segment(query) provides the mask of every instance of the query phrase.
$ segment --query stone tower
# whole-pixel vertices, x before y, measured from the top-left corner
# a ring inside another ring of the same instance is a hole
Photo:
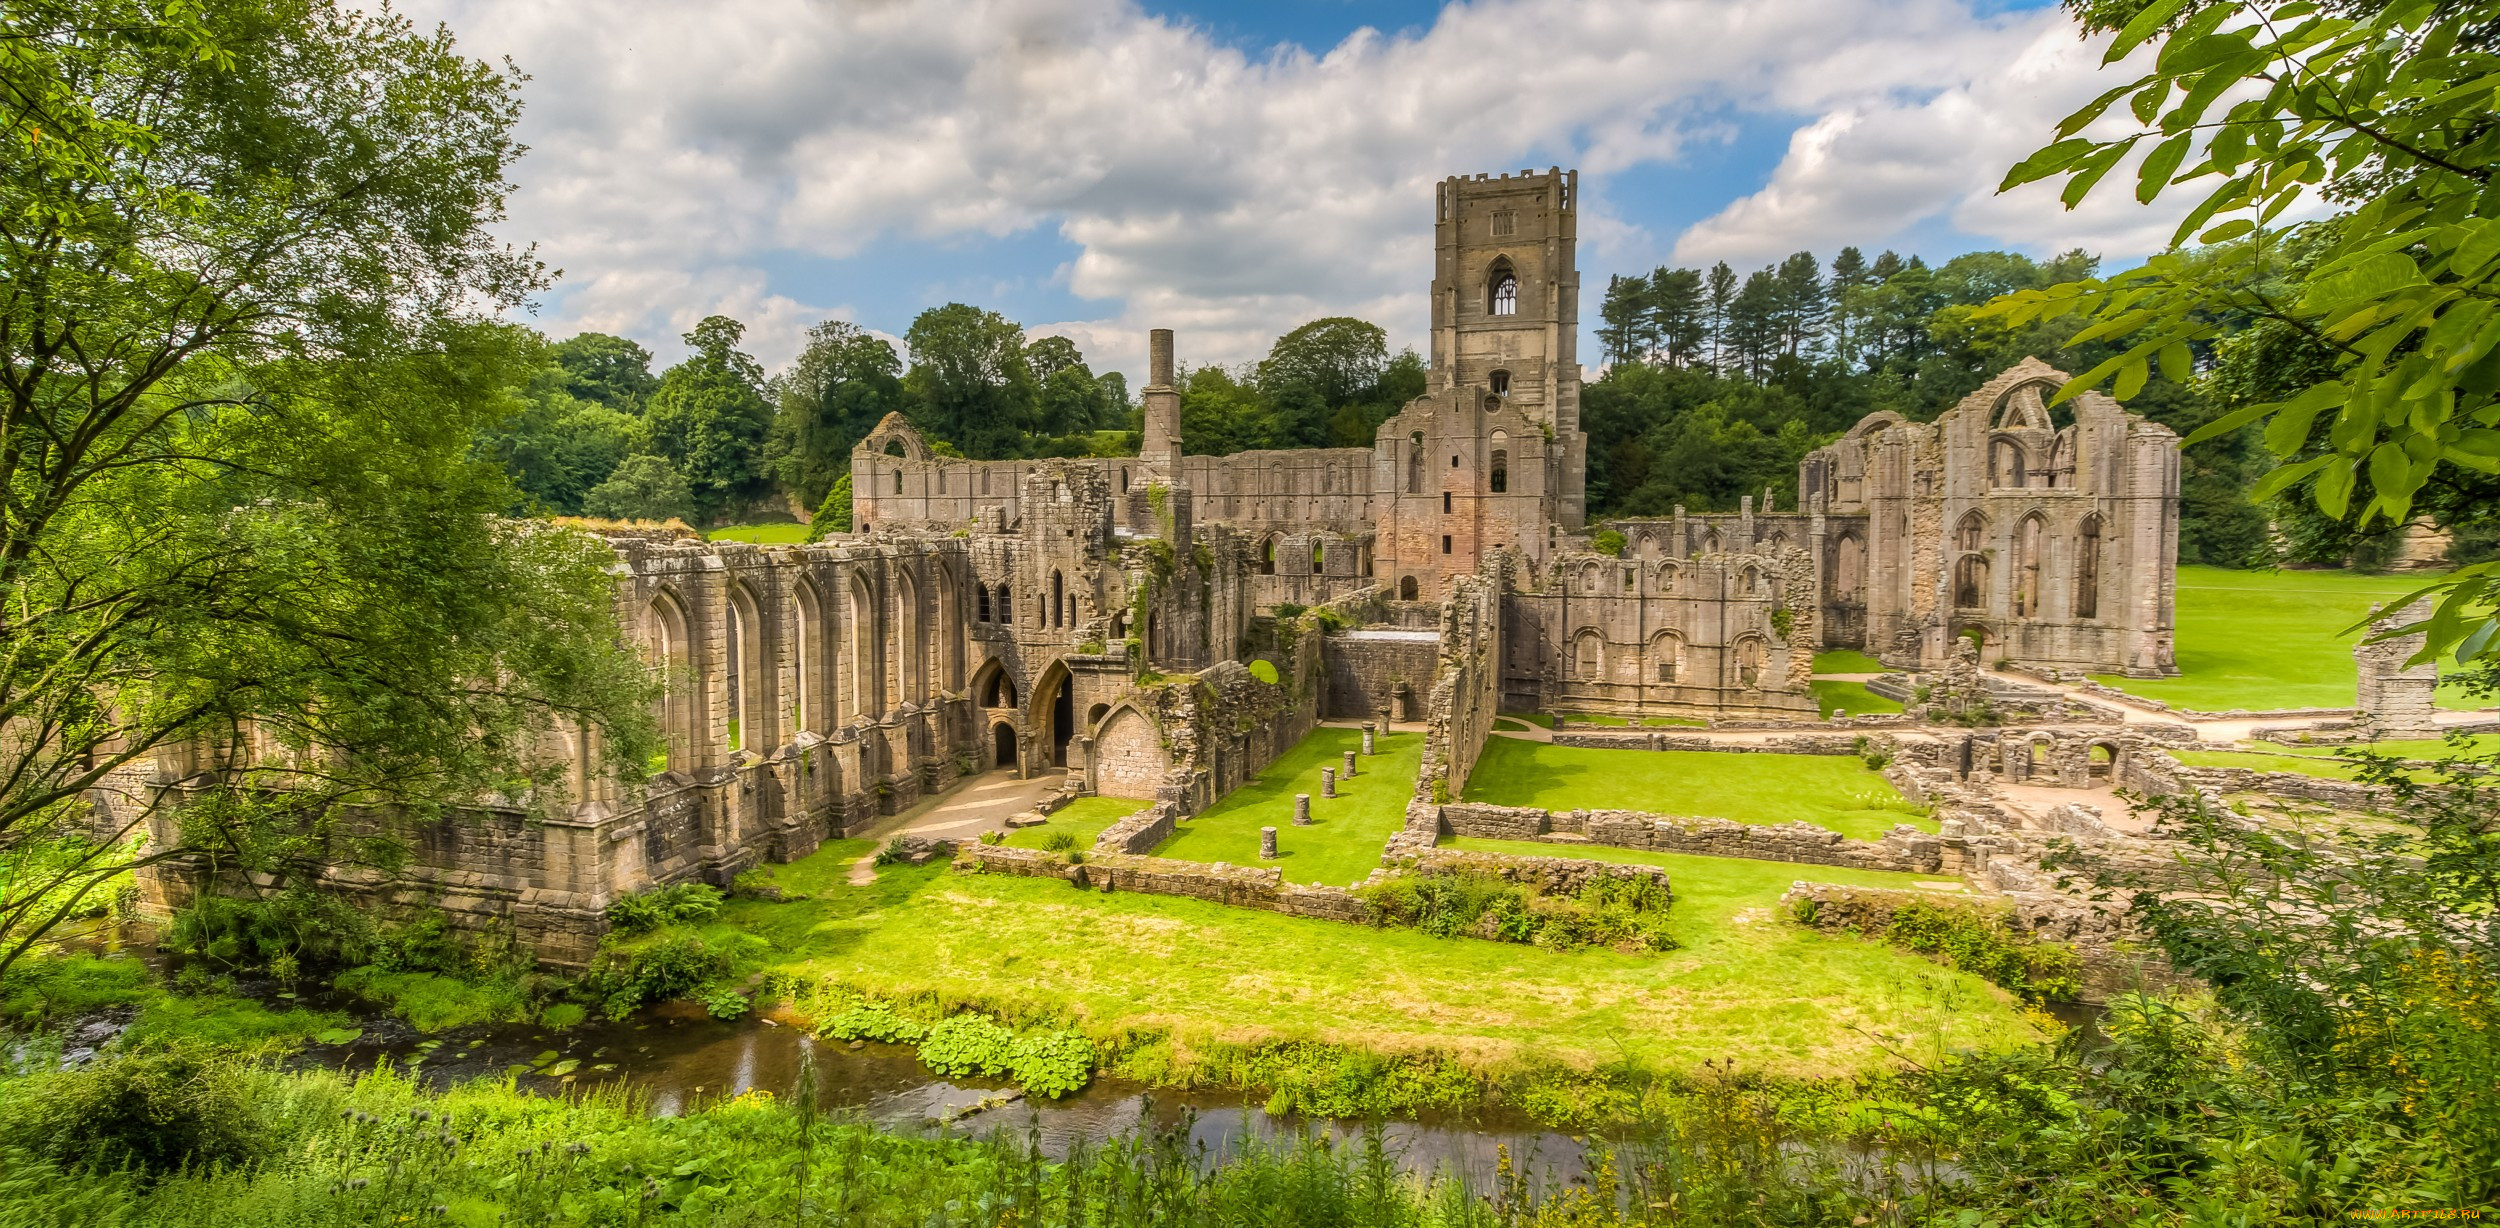
[[[1582,525],[1585,511],[1585,440],[1579,421],[1580,371],[1576,356],[1580,280],[1576,265],[1577,172],[1552,169],[1544,173],[1446,178],[1436,191],[1435,276],[1432,288],[1432,389],[1458,393],[1462,402],[1500,403],[1550,431],[1555,443],[1547,487],[1555,519],[1570,529]]]
[[[1149,381],[1141,391],[1143,422],[1140,457],[1152,468],[1158,470],[1168,478],[1178,472],[1182,452],[1180,437],[1180,397],[1176,384],[1173,330],[1159,328],[1150,330]]]

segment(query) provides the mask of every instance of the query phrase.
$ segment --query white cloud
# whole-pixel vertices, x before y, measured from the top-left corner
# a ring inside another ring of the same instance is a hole
[[[1729,109],[1812,115],[1771,184],[1683,237],[1677,251],[1793,250],[1940,218],[2007,234],[2041,211],[1973,197],[2038,136],[2078,68],[2051,46],[2074,38],[2054,13],[1982,19],[1954,0],[1490,0],[1450,6],[1429,29],[1395,37],[1364,31],[1325,51],[1253,56],[1116,0],[420,0],[410,9],[449,21],[471,54],[512,57],[530,75],[511,234],[536,239],[567,277],[546,324],[613,328],[673,353],[678,332],[714,310],[747,319],[753,351],[772,365],[787,360],[819,309],[771,290],[768,272],[786,252],[839,259],[887,243],[1050,230],[1077,250],[1061,274],[1070,293],[1103,306],[1096,319],[1026,323],[1078,338],[1104,365],[1137,370],[1146,327],[1176,327],[1186,362],[1254,358],[1277,333],[1319,313],[1362,313],[1418,344],[1425,324],[1432,183],[1445,174],[1565,163],[1597,176],[1722,138]],[[1592,207],[1584,235],[1593,248],[1652,245],[1619,201]]]

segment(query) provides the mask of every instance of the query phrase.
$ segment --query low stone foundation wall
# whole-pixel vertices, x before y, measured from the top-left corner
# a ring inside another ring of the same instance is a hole
[[[1002,846],[973,844],[959,849],[956,868],[992,873],[1061,879],[1080,887],[1108,892],[1121,891],[1182,897],[1291,915],[1369,924],[1373,913],[1360,897],[1345,888],[1284,883],[1281,868],[1239,866],[1117,853],[1092,856],[1072,864],[1061,854]]]
[[[1433,848],[1417,858],[1413,864],[1415,872],[1427,875],[1479,875],[1530,888],[1544,895],[1575,897],[1591,880],[1650,880],[1672,896],[1672,884],[1665,868],[1559,856],[1526,856]]]
[[[1872,741],[1866,737],[1841,734],[1805,734],[1756,742],[1724,742],[1701,736],[1648,729],[1616,728],[1569,728],[1554,733],[1552,741],[1554,745],[1602,749],[1799,754],[1836,756],[1860,754],[1860,743]]]
[[[1095,855],[1116,854],[1148,854],[1174,835],[1180,814],[1179,807],[1172,802],[1158,802],[1146,809],[1122,819],[1098,834],[1094,849]]]
[[[1577,836],[1591,843],[1623,848],[1929,874],[1959,874],[1964,866],[1962,841],[1899,825],[1877,842],[1855,841],[1803,821],[1779,826],[1740,823],[1717,818],[1682,818],[1625,810],[1551,812],[1539,809],[1456,803],[1438,807],[1439,827],[1453,835],[1512,840],[1538,840],[1554,835]]]
[[[1898,910],[1912,903],[1948,909],[2001,913],[2012,932],[2074,949],[2082,962],[2084,999],[2097,1002],[2127,991],[2175,989],[2191,982],[2173,969],[2166,958],[2117,914],[2078,903],[2073,897],[2030,892],[1996,897],[1960,897],[1911,890],[1853,887],[1799,881],[1793,884],[1781,901],[1788,919],[1820,931],[1880,938]]]

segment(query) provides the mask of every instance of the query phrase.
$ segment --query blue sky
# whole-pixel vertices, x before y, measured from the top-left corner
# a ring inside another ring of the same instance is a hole
[[[411,15],[448,22],[472,54],[511,57],[526,73],[523,160],[506,230],[566,271],[536,321],[556,335],[588,327],[627,334],[673,358],[679,333],[715,311],[748,322],[750,348],[771,367],[789,360],[814,322],[840,317],[895,336],[925,307],[965,300],[1077,340],[1099,367],[1136,370],[1147,327],[1177,328],[1184,362],[1246,362],[1279,333],[1320,314],[1362,314],[1404,344],[1420,341],[1428,265],[1430,183],[1444,175],[1557,164],[1582,170],[1584,320],[1610,273],[1725,259],[1745,270],[1803,248],[1828,259],[1845,242],[1941,257],[1985,246],[2046,253],[2079,244],[2123,260],[2157,245],[2169,219],[2120,201],[2067,213],[2042,194],[1994,197],[1994,180],[2092,92],[2097,55],[2053,9],[1985,0],[1278,0],[1256,5],[1078,0],[723,0],[701,7],[646,0],[418,0]]]

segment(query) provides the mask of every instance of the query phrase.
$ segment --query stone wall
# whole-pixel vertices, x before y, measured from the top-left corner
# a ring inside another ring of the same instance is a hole
[[[1803,821],[1779,826],[1741,823],[1718,818],[1681,818],[1628,810],[1578,810],[1562,812],[1455,802],[1438,808],[1438,829],[1452,835],[1513,840],[1545,840],[1555,836],[1620,848],[1930,874],[1960,874],[1965,864],[1963,841],[1899,825],[1877,842],[1857,841]]]

